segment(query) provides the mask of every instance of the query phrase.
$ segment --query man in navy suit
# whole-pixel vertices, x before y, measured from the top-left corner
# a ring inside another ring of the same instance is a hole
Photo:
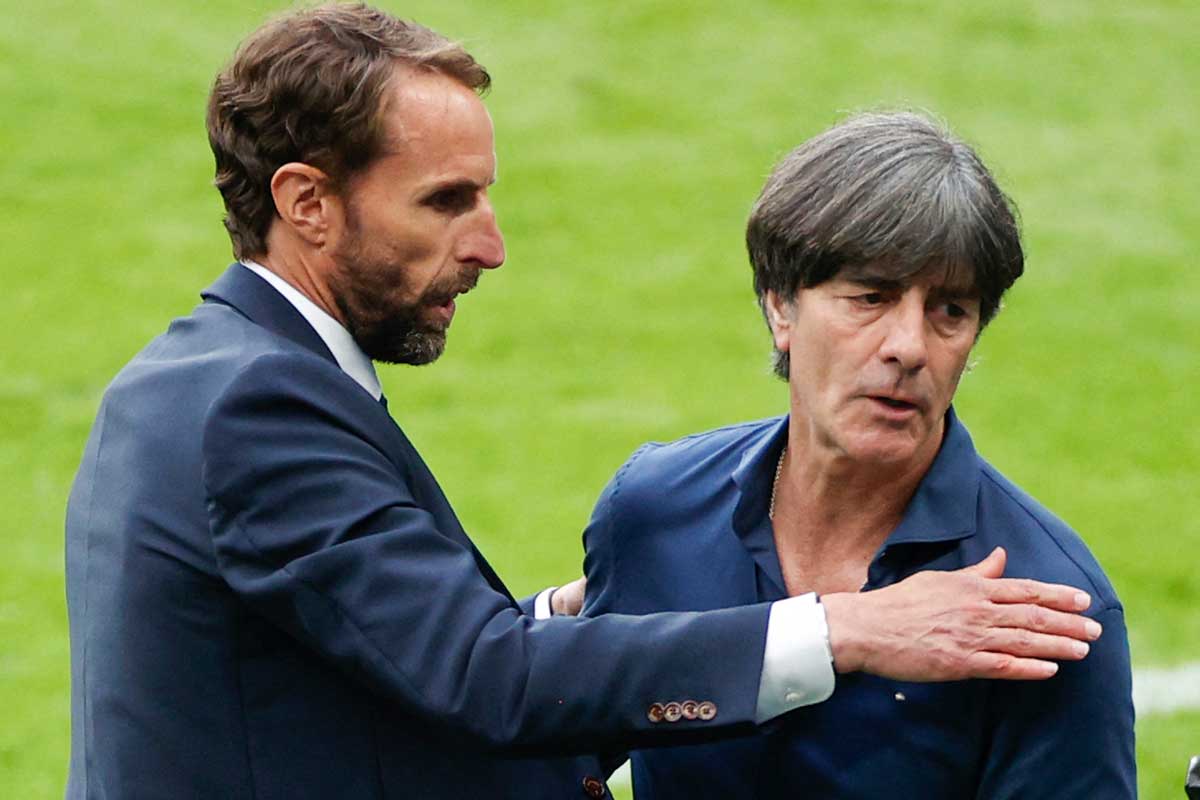
[[[970,148],[921,116],[896,113],[860,115],[809,141],[785,158],[769,179],[751,215],[747,235],[756,291],[775,345],[777,374],[788,382],[790,406],[786,416],[732,426],[640,449],[610,482],[587,531],[587,613],[701,611],[818,594],[829,613],[857,597],[894,586],[923,570],[954,570],[1004,548],[1010,574],[1085,587],[1096,600],[1089,613],[1104,630],[1085,661],[1065,664],[1052,680],[1025,684],[983,680],[932,683],[850,672],[875,658],[834,644],[838,689],[827,702],[800,708],[739,740],[634,753],[634,785],[638,798],[903,798],[937,800],[968,798],[1133,798],[1136,794],[1129,653],[1121,604],[1104,574],[1077,534],[982,460],[950,404],[974,343],[1024,266],[1016,218],[989,172]]]
[[[517,602],[467,537],[429,470],[385,407],[372,361],[425,364],[441,354],[457,298],[505,258],[488,191],[496,173],[491,121],[479,97],[489,76],[463,49],[431,31],[364,6],[334,4],[284,16],[251,35],[213,85],[207,123],[237,262],[203,293],[203,303],[153,341],[120,372],[105,394],[70,498],[67,522],[67,590],[72,642],[72,749],[67,794],[70,798],[603,797],[605,772],[597,751],[732,735],[824,696],[833,672],[827,635],[878,657],[869,669],[888,675],[1044,677],[1089,634],[1080,612],[1090,600],[1076,589],[1000,578],[994,562],[872,593],[834,613],[808,601],[765,603],[709,613],[587,619],[537,614],[533,598]],[[879,636],[863,618],[951,619],[947,657],[932,657],[922,640]],[[983,640],[1014,625],[1047,632],[1030,647]]]

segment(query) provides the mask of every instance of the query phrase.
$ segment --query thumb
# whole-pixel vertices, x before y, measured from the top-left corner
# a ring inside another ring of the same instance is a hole
[[[978,563],[965,567],[961,571],[987,578],[998,578],[1002,576],[1006,565],[1006,551],[1001,547],[996,547],[988,556]]]

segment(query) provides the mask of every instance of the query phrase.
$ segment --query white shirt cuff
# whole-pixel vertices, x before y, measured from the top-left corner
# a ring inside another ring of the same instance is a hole
[[[756,709],[756,722],[760,724],[796,708],[826,700],[833,693],[835,680],[825,613],[815,594],[811,593],[774,602],[770,610],[760,685]]]
[[[543,590],[535,597],[534,604],[534,618],[537,620],[547,619],[554,615],[550,604],[551,596],[558,587],[554,586]]]

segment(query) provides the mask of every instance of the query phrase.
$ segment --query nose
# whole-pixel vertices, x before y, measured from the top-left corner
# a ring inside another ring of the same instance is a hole
[[[491,269],[501,266],[505,259],[505,249],[503,236],[498,225],[495,213],[489,202],[485,198],[477,210],[478,218],[476,225],[464,242],[465,251],[459,260],[474,262],[485,268]]]
[[[886,362],[898,364],[905,373],[914,373],[925,367],[928,357],[927,340],[928,330],[923,300],[913,292],[909,292],[891,308],[883,321],[886,325],[879,351],[880,358]]]

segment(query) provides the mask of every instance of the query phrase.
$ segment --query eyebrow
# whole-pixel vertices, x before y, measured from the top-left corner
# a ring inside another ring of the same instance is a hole
[[[901,291],[915,283],[910,279],[899,279],[865,271],[861,272],[849,270],[839,276],[843,280],[882,292],[890,292]],[[958,285],[943,285],[931,287],[930,296],[937,298],[977,298],[980,294],[979,289],[972,285],[960,284]]]
[[[853,273],[849,273],[839,276],[843,280],[881,291],[899,291],[911,283],[899,279],[891,278],[876,274],[864,273],[857,274]]]
[[[981,293],[978,288],[971,286],[941,286],[939,287],[933,287],[930,292],[931,297],[939,299],[980,299]]]
[[[492,185],[496,182],[497,178],[493,177],[481,185],[475,181],[465,178],[453,178],[442,181],[433,181],[421,190],[421,195],[427,197],[446,191],[465,191],[475,192]]]

